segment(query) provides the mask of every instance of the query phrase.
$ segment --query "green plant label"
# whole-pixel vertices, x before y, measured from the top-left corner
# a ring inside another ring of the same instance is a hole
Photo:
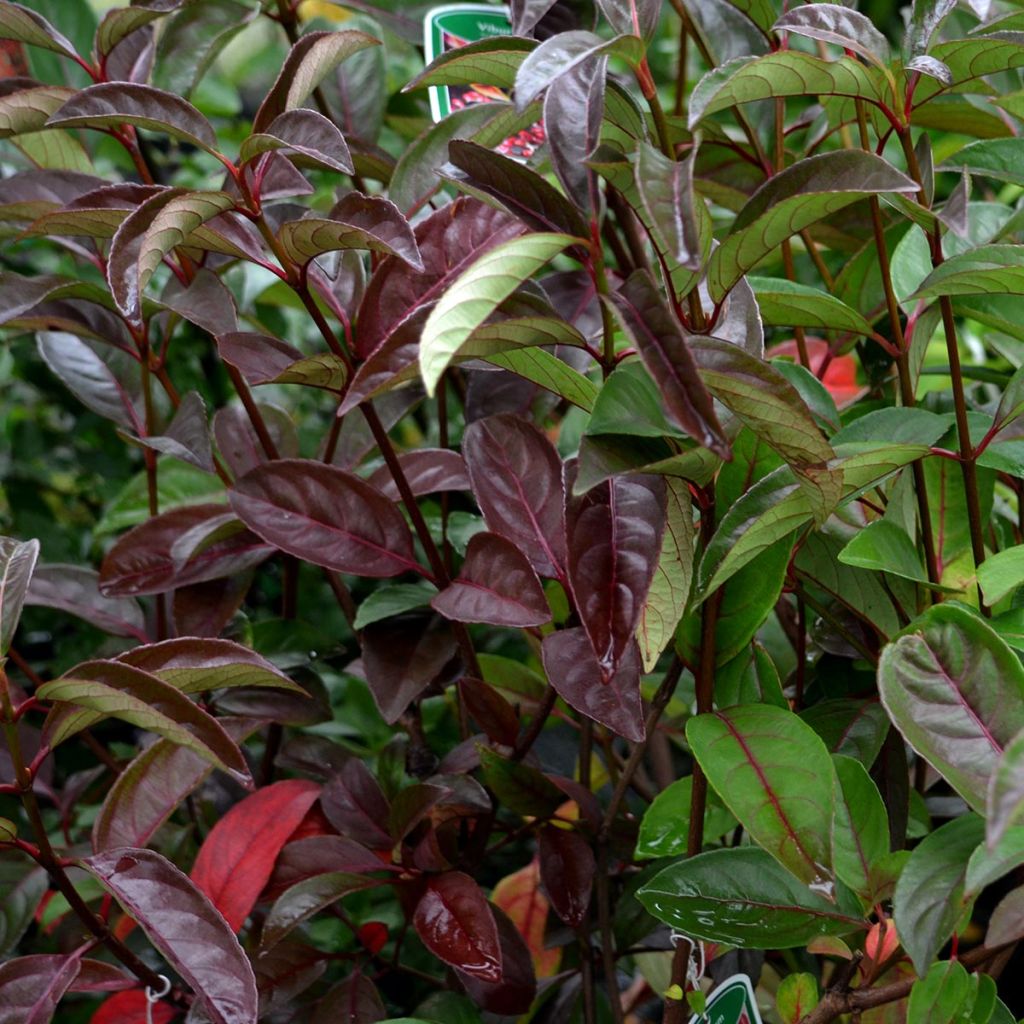
[[[762,1024],[762,1019],[759,1013],[750,979],[745,975],[737,974],[729,978],[710,993],[703,1013],[694,1015],[689,1024]]]
[[[428,11],[424,20],[425,57],[428,65],[445,53],[485,39],[512,34],[512,27],[509,7],[484,4],[464,3],[439,6]],[[475,105],[494,102],[510,102],[511,96],[507,90],[491,84],[431,85],[429,92],[432,115],[435,122],[439,122],[453,112]],[[496,148],[505,155],[524,160],[529,158],[544,141],[544,132],[541,123],[537,122],[512,136]]]

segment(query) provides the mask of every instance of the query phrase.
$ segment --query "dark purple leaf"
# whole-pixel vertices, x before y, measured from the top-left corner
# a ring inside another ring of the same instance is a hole
[[[280,549],[324,568],[378,578],[394,576],[407,571],[423,572],[415,559],[409,527],[395,505],[361,478],[312,460],[280,460],[254,469],[237,481],[229,497],[236,514],[259,536]]]
[[[474,199],[460,198],[432,215],[416,227],[415,238],[425,270],[419,273],[397,257],[386,258],[376,270],[360,306],[356,335],[356,348],[359,356],[365,358],[378,348],[399,325],[417,311],[433,305],[455,279],[480,256],[497,245],[523,233],[523,223],[508,213],[494,209]]]
[[[423,326],[429,311],[427,307],[420,307],[391,332],[387,338],[362,364],[356,372],[337,413],[343,416],[363,402],[410,382],[419,381],[419,345]]]
[[[122,848],[108,851],[83,860],[81,865],[97,878],[142,927],[153,944],[201,999],[214,1024],[255,1024],[259,1012],[255,978],[249,961],[231,930],[209,901],[184,874],[160,855],[145,849]]]
[[[273,551],[254,534],[244,530],[209,545],[181,565],[175,557],[174,544],[188,531],[223,516],[227,510],[223,505],[208,504],[178,508],[157,516],[126,533],[106,555],[100,569],[100,591],[105,596],[134,596],[166,592],[175,588],[239,573],[264,561]]]
[[[413,925],[427,949],[444,962],[456,967],[464,974],[492,984],[502,981],[502,957],[497,928],[491,908],[476,882],[463,872],[451,871],[430,878],[413,914]]]
[[[317,949],[297,941],[284,940],[254,962],[261,1016],[267,1016],[294,1006],[296,998],[304,992],[321,977],[327,966],[328,958]]]
[[[329,990],[316,1006],[310,1024],[375,1024],[388,1016],[384,1003],[375,985],[358,970],[346,979]]]
[[[80,969],[68,991],[75,992],[99,992],[122,991],[137,987],[138,981],[124,970],[112,964],[93,959],[85,958],[80,961]]]
[[[445,787],[428,783],[415,783],[399,791],[392,802],[389,820],[389,829],[395,843],[403,841],[430,813],[433,809],[450,791]]]
[[[218,410],[213,419],[213,433],[218,450],[236,477],[240,477],[264,463],[267,457],[249,417],[243,407],[235,405]],[[270,437],[282,457],[289,458],[297,455],[299,448],[297,432],[294,423],[285,411],[276,406],[265,403],[257,403]]]
[[[280,151],[289,155],[301,166],[312,166],[349,174],[353,173],[350,151],[338,127],[320,113],[305,108],[284,112],[268,125],[264,133],[251,136],[243,143],[239,156],[239,162],[249,162],[265,152]]]
[[[537,427],[515,416],[499,415],[475,422],[466,429],[463,440],[463,450],[476,498],[490,530],[504,537],[525,553],[539,576],[565,579],[566,551],[564,511],[565,493],[561,460],[553,445]]]
[[[63,332],[40,332],[37,336],[37,343],[40,354],[50,369],[75,396],[84,405],[93,412],[135,433],[141,433],[143,420],[138,407],[139,373],[137,364],[130,361],[120,353],[107,349],[101,354],[90,344],[74,335]]]
[[[62,677],[45,683],[36,690],[40,699],[55,702],[44,725],[47,738],[52,747],[79,731],[110,715],[157,734],[191,750],[244,785],[252,785],[248,766],[236,743],[218,721],[174,687],[156,676],[124,663],[96,660],[79,664]]]
[[[242,332],[237,331],[217,336],[218,350],[222,359],[237,369],[250,385],[258,385],[272,381],[296,361],[303,357],[301,352],[286,342],[270,336],[254,332]]]
[[[582,63],[554,81],[547,91],[544,103],[544,124],[553,167],[567,194],[589,219],[596,207],[596,176],[586,164],[598,146],[603,115],[607,67],[607,57],[599,57]]]
[[[463,699],[470,714],[490,739],[507,746],[514,746],[519,730],[519,717],[512,705],[494,688],[481,680],[465,675],[458,684]]]
[[[482,746],[478,749],[484,782],[503,807],[523,816],[546,817],[553,815],[566,800],[565,794],[545,775],[536,768],[517,760],[502,757]]]
[[[451,163],[465,175],[465,180],[472,186],[495,198],[529,225],[543,231],[553,230],[580,237],[589,237],[589,229],[586,221],[574,205],[538,174],[517,161],[478,144],[464,140],[453,140],[448,147]],[[581,109],[579,116],[585,116]]]
[[[17,627],[23,604],[25,603],[40,550],[39,540],[20,542],[10,538],[0,537],[0,657],[6,655]]]
[[[194,192],[174,187],[157,194],[145,201],[125,219],[116,232],[111,243],[107,269],[107,279],[115,302],[123,314],[135,324],[141,325],[143,293],[152,275],[172,249],[189,241],[196,230],[234,206],[234,200],[225,192]]]
[[[627,647],[614,675],[607,679],[598,662],[586,632],[582,627],[552,633],[543,640],[542,651],[544,667],[551,684],[562,698],[578,711],[633,742],[640,742],[645,736],[644,719],[640,693],[640,658],[635,642]]]
[[[212,335],[217,336],[237,330],[237,316],[234,297],[218,276],[206,268],[201,268],[188,286],[183,288],[177,278],[171,277],[161,297],[161,302],[182,317]]]
[[[275,119],[285,112],[302,106],[317,86],[347,57],[367,47],[381,45],[380,40],[359,31],[326,32],[316,31],[305,34],[293,45],[274,84],[260,106],[253,120],[253,132],[266,132]]]
[[[252,582],[252,569],[228,577],[191,585],[175,590],[173,597],[173,615],[175,628],[179,635],[206,637],[218,637],[239,609]]]
[[[97,238],[111,238],[128,214],[142,203],[168,190],[163,186],[137,184],[128,182],[101,186],[76,196],[58,208],[39,217],[26,231],[27,236],[49,235],[78,236]]]
[[[18,222],[32,221],[56,208],[62,207],[76,197],[106,184],[103,180],[94,176],[77,172],[34,169],[16,174],[0,181],[0,222]]]
[[[580,927],[588,912],[595,873],[595,858],[589,843],[577,832],[549,825],[541,829],[539,839],[539,855],[541,879],[554,910],[565,923],[574,928]]]
[[[26,277],[5,271],[0,277],[0,324],[5,324],[18,318],[44,300],[52,293],[68,283],[68,279],[50,275],[34,277]]]
[[[816,3],[801,6],[789,11],[776,21],[772,31],[780,33],[789,32],[835,45],[858,54],[877,66],[887,70],[891,55],[888,41],[866,15],[838,4]]]
[[[276,900],[267,917],[261,937],[261,951],[271,949],[301,923],[351,893],[381,885],[379,881],[362,876],[341,872],[331,872],[312,877],[291,887]]]
[[[603,675],[613,677],[622,658],[633,646],[633,640],[658,563],[666,515],[666,496],[663,478],[645,475],[619,475],[590,489],[583,496],[570,496],[565,513],[569,547],[569,581],[579,616],[593,647]],[[570,493],[576,470],[573,465],[567,475]]]
[[[473,975],[456,968],[457,975],[473,1001],[488,1012],[505,1016],[518,1016],[529,1012],[536,996],[537,984],[531,953],[519,931],[502,909],[491,904],[490,908],[496,926],[500,950],[502,976],[500,982],[492,983],[477,975]]]
[[[398,207],[387,199],[352,192],[337,203],[326,218],[312,216],[288,222],[281,227],[279,235],[283,248],[296,263],[302,265],[327,252],[349,249],[362,249],[399,258],[416,271],[423,271],[424,267],[412,229]]]
[[[412,492],[416,496],[447,491],[469,490],[470,482],[465,463],[461,455],[457,452],[446,449],[435,449],[426,448],[399,454],[399,462]],[[384,465],[368,478],[370,483],[377,488],[387,497],[394,501],[400,501],[400,494],[388,467]]]
[[[637,189],[655,241],[664,256],[686,269],[699,271],[703,256],[701,236],[694,212],[694,204],[704,200],[695,196],[693,185],[694,151],[684,159],[677,161],[670,160],[648,143],[640,143],[635,169]]]
[[[711,397],[700,378],[697,367],[680,325],[665,303],[660,291],[646,272],[637,270],[612,298],[613,306],[623,326],[662,393],[668,412],[683,430],[704,446],[726,459],[730,458],[730,447],[715,414]]]
[[[92,845],[95,852],[126,846],[145,847],[177,808],[211,773],[213,765],[188,749],[177,745],[168,740],[159,740],[140,753],[116,779],[105,797],[92,828]],[[232,738],[240,742],[256,729],[258,723],[246,720],[221,719],[221,724]]]
[[[108,11],[101,20],[96,33],[95,44],[97,53],[106,56],[125,38],[181,6],[182,0],[146,0],[128,7]]]
[[[436,680],[448,681],[444,674],[456,651],[455,639],[447,623],[439,616],[426,616],[413,613],[370,624],[362,631],[363,668],[368,686],[382,716],[390,725],[396,722],[411,702]]]
[[[597,0],[599,7],[616,32],[630,33],[649,39],[656,31],[662,7],[662,0]]]
[[[559,0],[511,0],[512,28],[514,34],[518,36],[528,36],[545,15],[557,4]]]
[[[49,1024],[60,1000],[72,984],[80,969],[80,958],[73,954],[60,955],[40,954],[10,960],[0,966],[0,1024]]]
[[[209,473],[214,473],[214,463],[205,403],[197,391],[190,391],[183,396],[179,406],[163,434],[141,438],[142,444],[159,452],[176,457]]]
[[[148,639],[142,610],[134,599],[103,596],[99,589],[99,575],[94,570],[72,565],[52,564],[37,566],[25,600],[26,604],[52,608],[74,615],[113,635],[131,637],[143,642]]]
[[[331,777],[325,785],[321,797],[321,806],[327,818],[341,834],[373,849],[390,849],[393,843],[387,829],[390,812],[390,806],[379,784],[366,766],[357,758],[351,758],[338,774]]]
[[[101,83],[81,90],[48,120],[49,127],[70,128],[79,127],[110,128],[127,124],[170,135],[212,152],[216,152],[217,138],[212,125],[194,106],[179,96],[147,85],[124,83]]]
[[[513,543],[496,534],[479,532],[470,539],[465,560],[457,578],[444,590],[430,601],[434,609],[451,620],[515,627],[539,626],[551,620],[551,613],[539,581],[529,561]]]
[[[283,848],[277,860],[268,884],[266,898],[273,899],[295,884],[317,875],[333,872],[345,872],[351,874],[365,874],[390,869],[390,862],[383,861],[372,851],[352,838],[339,835],[316,835],[292,841]],[[381,837],[386,840],[388,835],[381,832]]]

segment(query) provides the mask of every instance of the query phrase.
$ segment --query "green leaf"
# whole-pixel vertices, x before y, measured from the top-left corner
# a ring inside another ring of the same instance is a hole
[[[40,549],[39,540],[21,542],[5,537],[0,537],[0,665],[9,650],[27,594]]]
[[[0,136],[5,138],[31,132],[37,132],[42,129],[51,115],[68,101],[74,95],[75,90],[60,86],[43,85],[19,90],[0,98]]]
[[[637,630],[644,672],[653,671],[662,652],[671,640],[684,613],[689,595],[694,564],[695,546],[695,527],[689,488],[685,481],[666,478],[667,507],[665,528],[657,567],[650,586]]]
[[[1009,829],[1024,825],[1024,731],[1007,744],[992,776],[988,792],[986,829],[988,849],[995,850]]]
[[[522,348],[482,356],[488,363],[509,371],[549,391],[587,412],[591,412],[600,390],[598,385],[550,352],[542,348]]]
[[[434,307],[424,326],[421,338],[419,358],[422,377],[429,393],[433,394],[438,381],[454,355],[503,300],[554,256],[577,241],[571,236],[554,233],[535,233],[510,240],[493,248],[479,258],[456,279]]]
[[[966,874],[969,858],[984,837],[984,823],[978,815],[968,814],[947,823],[924,838],[912,852],[896,885],[893,901],[895,923],[902,943],[920,976],[924,976],[941,947],[951,934],[963,910]]]
[[[510,90],[514,85],[517,72],[528,54],[538,46],[535,40],[515,36],[497,36],[478,40],[463,46],[445,51],[404,87],[403,92],[430,86],[487,84]]]
[[[992,912],[984,944],[994,947],[1014,942],[1024,936],[1024,887],[1017,887],[1009,892],[998,904]]]
[[[374,591],[359,606],[353,626],[358,631],[368,625],[413,609],[429,605],[430,600],[437,592],[436,588],[425,582],[387,585]]]
[[[686,855],[693,784],[692,775],[676,781],[656,795],[641,820],[635,853],[635,859],[650,859]],[[720,803],[712,791],[708,796],[704,819],[704,838],[706,842],[713,842],[736,827],[736,819]]]
[[[16,40],[37,47],[54,52],[73,59],[77,56],[75,48],[69,39],[60,32],[39,13],[23,5],[14,3],[3,3],[0,7],[0,38]]]
[[[987,843],[980,844],[969,857],[965,883],[965,897],[967,901],[974,899],[986,888],[1012,871],[1024,862],[1024,827],[1010,827],[993,849],[989,849]]]
[[[723,517],[701,561],[697,577],[702,599],[763,551],[811,521],[814,513],[810,499],[800,487],[790,467],[781,467],[749,490]],[[855,446],[839,451],[830,468],[842,468],[844,478],[842,504],[852,500],[911,462],[928,454],[928,448],[921,445],[893,444],[888,447],[857,451]]]
[[[976,1020],[969,1012],[974,1004],[978,986],[976,977],[971,977],[959,961],[949,960],[932,964],[926,975],[915,982],[911,991],[907,1008],[907,1024],[950,1024]]]
[[[906,444],[935,445],[954,423],[953,414],[940,415],[918,407],[910,408],[880,408],[857,418],[832,437],[833,445],[879,441]]]
[[[861,151],[844,150],[806,158],[771,178],[754,194],[737,216],[728,235],[711,256],[707,276],[709,292],[715,301],[720,301],[743,275],[791,235],[867,196],[884,193],[914,193],[918,190],[915,182],[881,158]]]
[[[870,768],[877,758],[889,729],[889,721],[884,710],[875,700],[835,699],[817,702],[802,712],[801,717],[821,738],[832,754],[837,754],[857,759],[866,768]]]
[[[1024,288],[1024,245],[994,244],[980,246],[950,257],[927,276],[910,298],[918,300],[944,295],[1000,294],[1020,294]]]
[[[1024,413],[1024,366],[1017,369],[1006,386],[1001,397],[993,422],[992,432],[1000,432]]]
[[[794,973],[783,978],[776,992],[776,1008],[783,1024],[796,1024],[814,1009],[819,1000],[817,983],[813,975],[805,973]]]
[[[1021,161],[1024,157],[1024,138],[1013,138],[982,140],[970,143],[957,151],[948,168],[957,171],[965,170],[970,174],[1013,183],[1020,183],[1024,178]]]
[[[927,577],[914,543],[902,528],[890,520],[880,519],[857,532],[839,554],[838,559],[845,564],[875,571],[882,571],[918,582],[927,583]]]
[[[180,5],[180,0],[149,0],[149,2],[137,3],[130,7],[124,7],[108,11],[101,20],[97,29],[95,40],[96,52],[102,56],[109,54],[118,43],[137,30],[155,21],[164,17]]]
[[[863,923],[806,886],[757,847],[737,847],[711,851],[670,866],[637,891],[638,898],[653,916],[694,938],[754,949],[802,947],[815,936],[848,932],[864,927]]]
[[[963,608],[948,604],[931,607],[883,651],[877,668],[880,697],[891,719],[912,747],[933,765],[972,807],[984,813],[989,783],[1005,746],[1024,728],[1024,668],[1015,654],[982,619]]]
[[[806,53],[789,50],[754,58],[738,57],[708,72],[694,87],[689,104],[689,126],[692,130],[707,116],[735,105],[768,99],[798,96],[841,96],[859,98],[875,104],[881,104],[885,80],[881,74],[846,56],[835,61],[824,60]]]
[[[833,852],[836,875],[869,905],[877,898],[876,869],[889,852],[889,832],[887,812],[877,787],[860,761],[845,756],[833,755],[837,781],[835,804],[836,811],[832,827]]]
[[[982,565],[977,567],[977,578],[987,605],[993,606],[1024,583],[1024,546],[1018,545],[989,556]]]
[[[540,771],[522,762],[501,756],[486,747],[480,746],[479,750],[482,773],[486,784],[495,794],[502,805],[517,814],[532,816],[547,816],[552,814],[566,801],[566,795]]]
[[[736,705],[762,703],[786,709],[790,706],[783,693],[778,671],[767,650],[758,641],[753,641],[747,648],[732,659],[716,668],[714,695],[717,706],[724,708]]]
[[[77,665],[70,674],[44,684],[36,691],[41,700],[64,703],[65,707],[56,706],[48,716],[46,730],[50,744],[54,746],[81,730],[108,716],[115,717],[161,736],[192,751],[244,784],[251,783],[248,767],[236,744],[213,717],[201,709],[175,687],[151,674],[129,665],[113,662],[93,661]]]
[[[848,332],[868,336],[872,331],[870,324],[862,315],[834,296],[819,289],[787,280],[749,276],[747,280],[755,294],[765,326],[786,326]]]
[[[809,886],[830,886],[832,878],[832,858],[830,830],[834,805],[832,760],[819,737],[795,713],[765,705],[748,705],[697,716],[687,723],[686,739],[712,786],[750,835],[752,839]]]

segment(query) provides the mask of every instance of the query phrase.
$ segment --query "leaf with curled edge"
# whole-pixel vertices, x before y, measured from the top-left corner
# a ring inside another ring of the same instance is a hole
[[[152,674],[188,695],[231,687],[273,687],[302,694],[306,692],[269,661],[251,649],[228,639],[181,637],[134,648],[117,656],[116,660]]]
[[[295,262],[302,265],[327,252],[355,248],[398,257],[415,270],[424,271],[424,266],[411,226],[395,204],[379,196],[368,196],[354,192],[347,195],[332,208],[328,217],[309,217],[285,223],[279,230],[279,238],[284,249]]]
[[[410,530],[396,506],[365,481],[347,472],[311,460],[285,459],[258,466],[237,480],[229,498],[234,511],[253,532],[275,547],[325,568],[377,578],[394,576],[409,571],[424,573],[414,554]]]
[[[510,372],[525,381],[530,382],[588,413],[594,408],[600,389],[597,384],[571,367],[567,362],[543,348],[532,347],[493,352],[481,352],[480,356],[491,365]],[[462,354],[468,354],[466,346]]]
[[[20,542],[12,538],[0,537],[0,659],[6,655],[18,624],[22,608],[26,601],[32,577],[39,555],[40,545],[38,540]]]
[[[694,213],[694,204],[703,200],[696,197],[693,186],[694,149],[681,161],[670,160],[648,143],[641,142],[638,146],[635,168],[636,188],[648,216],[655,240],[663,252],[681,266],[693,271],[700,270],[703,253],[699,226]]]
[[[463,872],[451,871],[428,877],[425,889],[418,902],[412,920],[414,928],[428,950],[444,962],[475,978],[488,983],[500,982],[502,978],[502,958],[496,925],[489,904],[475,881]]]
[[[142,642],[148,639],[143,611],[137,602],[130,598],[105,597],[99,590],[99,574],[91,569],[68,564],[51,563],[37,566],[25,598],[26,604],[63,611],[86,621],[111,635],[130,637]]]
[[[340,393],[348,378],[348,368],[336,354],[328,352],[306,357],[298,349],[279,339],[253,332],[232,331],[216,337],[221,358],[238,369],[249,384],[253,385],[294,383]]]
[[[419,358],[421,375],[428,392],[432,394],[449,363],[472,334],[514,290],[556,255],[579,240],[561,233],[537,232],[503,242],[478,257],[447,289],[434,306],[424,325],[420,341]]]
[[[686,738],[712,786],[756,843],[808,885],[823,886],[832,881],[831,825],[834,807],[834,769],[827,749],[814,731],[790,711],[767,705],[742,705],[689,719]]]
[[[879,71],[865,66],[853,58],[845,57],[835,61],[825,60],[806,53],[789,50],[756,57],[738,57],[706,73],[693,88],[688,109],[688,124],[692,131],[705,117],[737,105],[768,99],[801,96],[840,96],[858,99],[877,105],[883,104],[885,80]]]
[[[260,938],[260,950],[265,951],[274,947],[301,923],[340,900],[349,894],[381,885],[379,880],[362,875],[338,871],[332,871],[314,876],[293,885],[278,898],[267,915]]]
[[[392,256],[383,260],[372,277],[359,308],[356,333],[356,353],[363,358],[369,356],[403,324],[421,310],[431,307],[457,277],[480,255],[500,243],[523,233],[525,229],[522,222],[507,212],[494,209],[475,199],[458,198],[417,225],[414,234],[425,269],[420,273],[404,262]]]
[[[610,678],[603,672],[586,631],[580,627],[560,630],[545,637],[542,646],[542,657],[545,671],[551,684],[559,695],[576,710],[632,742],[641,742],[645,736],[645,726],[640,691],[640,659],[636,643],[629,644]]]
[[[494,533],[477,533],[470,540],[464,562],[457,576],[447,588],[431,599],[431,606],[449,620],[513,627],[541,626],[551,620],[551,612],[537,576],[525,555],[511,542]]]
[[[96,52],[102,57],[107,55],[125,38],[140,29],[166,16],[181,7],[182,0],[145,0],[141,3],[135,2],[131,6],[108,11],[103,17],[98,26],[95,39]]]
[[[744,274],[789,236],[867,196],[890,192],[915,193],[917,184],[880,157],[860,151],[843,151],[823,154],[803,159],[767,181],[750,199],[736,217],[729,234],[712,255],[708,267],[708,289],[714,301],[720,301]]]
[[[54,52],[71,59],[76,59],[78,55],[73,43],[40,14],[26,6],[21,4],[5,2],[0,7],[0,38],[13,40]]]
[[[672,639],[686,609],[694,569],[695,547],[695,528],[689,489],[686,481],[666,476],[666,519],[660,554],[642,610],[636,632],[645,672],[653,671],[661,654]]]
[[[187,532],[223,516],[226,510],[223,504],[210,504],[179,507],[148,520],[124,534],[105,556],[100,571],[100,592],[106,596],[141,596],[166,592],[177,588],[241,573],[265,560],[273,552],[271,546],[249,531],[233,531],[206,546],[197,545],[186,563],[182,565],[175,553],[174,544]]]
[[[79,172],[35,169],[14,174],[0,181],[0,223],[22,224],[27,221],[33,221],[43,214],[63,205],[82,194],[105,184],[101,178]]]
[[[150,198],[167,191],[165,186],[120,183],[89,190],[41,216],[24,230],[25,237],[64,235],[73,237],[112,238],[129,213]]]
[[[1017,656],[987,624],[968,610],[950,605],[937,605],[920,616],[883,650],[878,667],[879,693],[890,718],[910,745],[935,768],[970,805],[983,814],[986,810],[990,783],[1005,749],[1024,726],[1024,671]]]
[[[846,331],[867,336],[871,334],[872,327],[861,314],[828,292],[785,279],[758,277],[750,275],[746,279],[755,295],[760,314],[766,326],[784,326]]]
[[[490,530],[508,539],[525,554],[539,575],[566,580],[567,549],[564,514],[565,491],[561,458],[548,438],[534,425],[512,414],[501,414],[473,422],[463,434],[463,452],[475,496]]]
[[[381,45],[381,41],[365,33],[357,31],[325,32],[315,31],[304,34],[292,47],[276,80],[260,106],[253,120],[253,132],[264,133],[275,119],[283,113],[301,107],[323,80],[347,57],[367,47]]]
[[[905,67],[906,71],[913,73],[926,75],[936,80],[944,87],[948,88],[952,86],[954,82],[953,74],[949,66],[942,61],[923,53],[909,61]]]
[[[656,32],[661,14],[662,4],[661,0],[598,0],[598,4],[605,17],[616,31],[624,33],[632,31],[648,41]]]
[[[556,34],[548,38],[529,54],[520,66],[516,74],[514,97],[517,108],[521,111],[557,78],[590,59],[611,56],[620,57],[633,67],[637,67],[644,56],[644,45],[640,39],[630,34],[621,34],[608,41],[590,31],[575,30]]]
[[[258,1014],[258,1001],[255,977],[249,961],[230,928],[211,903],[184,874],[163,857],[152,851],[134,848],[118,848],[83,859],[79,863],[102,884],[141,926],[150,940],[198,996],[213,1024],[255,1024]]]
[[[390,805],[380,785],[367,766],[359,758],[350,758],[339,771],[328,778],[321,795],[321,806],[330,823],[342,834],[374,850],[390,850],[393,845],[387,827],[390,814]]]
[[[690,342],[649,274],[641,270],[633,273],[611,299],[609,304],[659,387],[669,413],[682,429],[702,445],[723,458],[730,458],[730,446],[715,413],[711,397],[703,382],[692,353]]]
[[[141,324],[142,312],[142,295],[153,273],[175,247],[185,244],[195,230],[219,215],[234,207],[234,199],[225,192],[193,192],[183,189],[170,189],[147,200],[125,219],[113,237],[108,260],[107,279],[118,308],[132,323]]]
[[[1019,294],[1024,286],[1024,246],[1013,244],[990,244],[975,247],[954,255],[930,272],[909,299],[914,301],[943,295],[1002,294]]]
[[[463,182],[497,200],[509,210],[538,230],[561,232],[579,237],[589,237],[589,228],[580,211],[553,186],[536,172],[516,161],[472,140],[453,140],[449,145],[449,157],[453,166],[465,174],[465,179],[453,179],[456,186]]]
[[[511,0],[512,33],[517,36],[527,36],[555,5],[558,0]]]
[[[37,692],[41,699],[60,703],[49,713],[45,729],[49,742],[54,746],[105,717],[112,716],[161,736],[191,750],[244,785],[252,785],[248,766],[238,747],[217,720],[200,708],[174,686],[149,673],[127,664],[109,661],[93,661],[80,664],[60,678],[46,682]]]
[[[775,22],[773,30],[777,32],[788,32],[839,46],[845,50],[857,53],[883,70],[887,68],[891,58],[890,47],[887,39],[864,14],[838,4],[816,3],[791,9]]]
[[[402,88],[403,93],[430,86],[484,84],[510,90],[514,84],[516,73],[528,53],[535,49],[537,44],[534,40],[522,38],[520,34],[494,36],[473,41],[463,46],[444,51],[407,84]]]
[[[988,89],[984,76],[1024,67],[1024,32],[1001,32],[942,42],[935,45],[928,55],[932,68],[945,78],[945,74],[938,65],[946,68],[957,92],[972,93],[987,93]],[[934,97],[945,92],[947,87],[940,75],[931,75],[919,82],[914,92],[914,105],[915,111]],[[969,85],[973,82],[978,83],[974,88]]]
[[[278,854],[320,795],[320,785],[309,780],[287,779],[270,784],[245,797],[218,820],[203,841],[190,874],[192,882],[208,896],[233,931],[239,931],[252,910],[271,875]]]
[[[566,529],[568,540],[568,577],[575,604],[603,675],[611,679],[624,656],[633,646],[633,640],[658,563],[666,517],[666,492],[663,478],[646,475],[620,475],[594,487],[582,495],[574,495],[575,464],[567,467]]]
[[[49,1024],[61,999],[71,987],[81,968],[80,953],[54,955],[30,955],[9,960],[0,967],[0,1019],[11,1024]]]
[[[74,95],[75,90],[67,87],[51,85],[25,87],[0,98],[0,137],[9,138],[42,130],[50,116]]]
[[[170,817],[182,802],[208,778],[213,769],[209,761],[167,739],[160,739],[146,748],[129,763],[113,782],[104,799],[92,827],[92,845],[95,852],[126,846],[137,847],[147,846],[159,829]],[[259,721],[251,719],[226,718],[219,721],[226,731],[236,742],[241,742],[259,727]]]
[[[180,459],[208,473],[216,472],[214,462],[205,402],[197,391],[190,391],[184,395],[170,422],[162,434],[142,437],[138,439],[143,446]]]
[[[216,155],[217,137],[212,125],[192,104],[173,93],[136,83],[107,82],[90,86],[80,91],[50,117],[47,126],[53,128],[115,128],[125,125],[146,129],[180,139]]]
[[[37,333],[37,347],[44,362],[81,403],[93,412],[133,432],[141,432],[143,420],[137,401],[138,382],[128,376],[129,372],[137,377],[138,366],[129,362],[116,352],[105,351],[106,359],[102,358],[94,347],[82,339],[70,333],[45,331]]]
[[[858,909],[839,906],[804,884],[756,845],[708,851],[693,858],[684,859],[658,873],[638,891],[638,899],[654,917],[694,937],[711,942],[724,942],[747,949],[803,947],[816,936],[852,932],[866,928]]]
[[[264,132],[249,136],[239,150],[239,164],[248,163],[264,153],[274,151],[282,152],[300,166],[308,166],[350,174],[354,171],[351,155],[347,143],[336,125],[318,112],[306,109],[297,109],[283,112],[269,124]]]

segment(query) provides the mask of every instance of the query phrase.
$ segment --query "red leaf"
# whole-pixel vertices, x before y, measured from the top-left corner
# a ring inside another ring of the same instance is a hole
[[[502,909],[494,906],[493,915],[497,930],[501,952],[502,978],[498,983],[487,982],[483,977],[471,975],[461,970],[455,971],[470,997],[482,1008],[488,1012],[505,1016],[518,1016],[529,1011],[536,995],[536,977],[529,950],[516,927]]]
[[[359,940],[372,955],[378,954],[387,942],[389,937],[389,932],[386,924],[376,921],[366,923],[359,928],[357,934]]]
[[[502,879],[496,886],[492,895],[492,901],[507,914],[523,938],[530,952],[536,973],[540,977],[552,976],[557,971],[561,951],[557,948],[546,949],[544,940],[548,914],[549,902],[540,889],[540,871],[538,857],[528,865]]]
[[[817,338],[806,338],[806,344],[810,362],[810,368],[830,393],[840,409],[845,407],[865,393],[866,389],[857,382],[858,363],[853,355],[836,355],[831,358],[822,374],[821,369],[831,349],[827,341]],[[796,341],[787,341],[774,346],[765,354],[769,359],[779,356],[785,356],[797,360],[799,355]]]
[[[96,1011],[90,1019],[90,1024],[147,1024],[146,1010],[147,1000],[144,992],[140,990],[133,990],[120,993],[106,1000]],[[152,1007],[152,1024],[167,1024],[177,1016],[178,1012],[174,1007],[164,1002],[159,1002]]]
[[[489,904],[477,884],[466,873],[451,871],[430,878],[413,916],[414,927],[427,948],[440,959],[468,975],[493,984],[502,980],[502,960],[497,928]]]
[[[271,875],[277,856],[319,796],[321,786],[308,780],[285,780],[266,787],[245,798],[219,820],[204,841],[192,870],[191,878],[207,895],[234,931],[239,930],[255,904]]]
[[[542,880],[553,907],[560,918],[573,928],[579,927],[585,918],[589,906],[595,871],[594,855],[588,843],[576,832],[550,826],[541,829],[539,848],[540,868]]]

